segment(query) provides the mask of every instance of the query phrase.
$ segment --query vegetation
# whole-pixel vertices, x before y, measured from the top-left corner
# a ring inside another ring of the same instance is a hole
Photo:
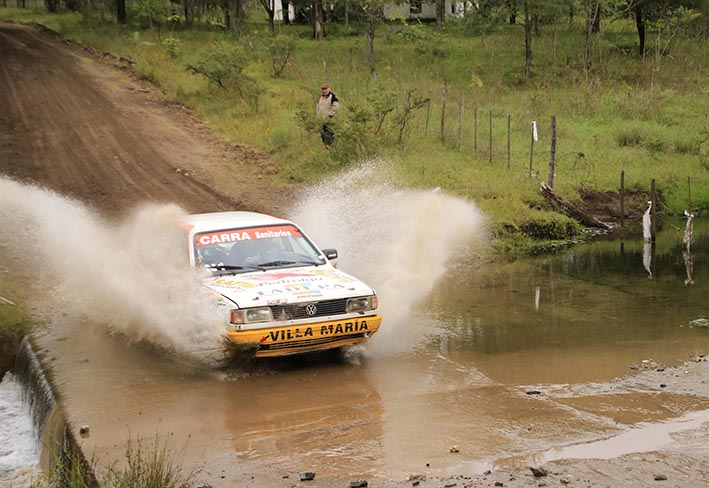
[[[24,309],[16,304],[19,302],[15,289],[6,283],[0,283],[0,337],[13,338],[22,338],[30,326],[30,320],[28,315]]]
[[[29,330],[32,325],[28,312],[20,305],[19,297],[14,288],[7,283],[0,283],[0,381],[5,372],[11,367],[15,357],[16,350],[22,338]]]
[[[102,469],[95,459],[86,462],[79,451],[72,449],[58,454],[51,469],[44,473],[32,488],[169,488],[193,488],[194,480],[199,475],[199,470],[186,473],[178,466],[175,454],[157,434],[152,442],[147,443],[142,439],[134,440],[128,439],[122,462],[115,462]],[[95,474],[100,472],[100,480],[96,480]]]
[[[618,193],[621,171],[625,171],[625,188],[646,198],[653,178],[662,196],[660,212],[679,216],[687,206],[691,180],[691,208],[696,215],[709,209],[709,119],[707,35],[709,31],[709,1],[534,0],[511,2],[487,0],[432,25],[403,19],[383,21],[387,5],[377,0],[335,4],[335,10],[326,10],[322,26],[277,22],[265,4],[190,2],[166,12],[159,0],[135,0],[124,25],[115,20],[110,1],[92,0],[75,13],[68,7],[57,14],[47,14],[42,3],[24,9],[0,8],[0,18],[41,22],[64,36],[133,61],[135,72],[159,85],[172,98],[193,109],[229,140],[251,144],[269,153],[280,169],[275,175],[263,175],[275,184],[309,184],[368,158],[383,158],[396,168],[401,186],[440,187],[452,194],[475,201],[491,218],[499,249],[509,252],[534,252],[548,243],[579,238],[580,226],[553,211],[539,194],[539,182],[546,181],[550,159],[550,119],[557,117],[554,189],[575,204],[587,193]],[[319,126],[313,115],[319,84],[328,80],[343,107],[333,122],[338,142],[328,151],[319,142]],[[317,15],[322,3],[294,3],[300,13]],[[537,121],[539,140],[532,145],[531,121]]]

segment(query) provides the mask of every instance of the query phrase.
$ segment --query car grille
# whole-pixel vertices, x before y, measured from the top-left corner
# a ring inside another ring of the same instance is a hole
[[[291,320],[345,314],[346,310],[347,298],[340,299],[281,305],[274,305],[270,307],[275,320]]]
[[[271,344],[260,344],[260,350],[283,350],[315,346],[334,343],[342,341],[346,341],[352,339],[365,338],[364,332],[359,334],[354,334],[332,337],[325,337],[281,343]]]

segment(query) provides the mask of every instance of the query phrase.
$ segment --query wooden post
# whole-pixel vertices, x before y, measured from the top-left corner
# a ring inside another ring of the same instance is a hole
[[[691,178],[689,175],[687,179],[688,185],[688,205],[687,212],[691,214],[692,213],[691,194]]]
[[[493,146],[492,125],[492,110],[489,110],[489,162],[492,163],[493,155]]]
[[[458,105],[458,145],[460,149],[462,146],[462,118],[463,104],[462,100],[459,100]]]
[[[534,144],[535,141],[534,136],[534,126],[535,122],[533,120],[532,125],[532,129],[530,138],[531,140],[530,149],[529,170],[529,177],[532,177],[533,166]]]
[[[651,239],[654,243],[656,239],[656,227],[657,229],[656,220],[657,211],[656,198],[656,182],[654,178],[651,181],[651,203],[652,201],[651,208],[652,206],[651,215]]]
[[[511,166],[511,115],[508,115],[507,120],[507,169],[509,170]]]
[[[555,175],[555,165],[556,143],[556,121],[555,116],[551,116],[551,130],[552,134],[550,154],[550,159],[548,177],[548,183],[549,187],[553,188],[553,184]]]
[[[475,153],[477,153],[478,147],[477,141],[478,137],[477,138],[478,132],[478,109],[477,104],[474,108],[474,149]]]
[[[624,194],[625,190],[624,185],[625,174],[624,170],[621,171],[620,186],[620,224],[622,228],[624,225]]]
[[[427,104],[427,109],[425,127],[425,134],[427,137],[429,125],[431,112],[431,97],[429,97]]]
[[[440,140],[444,142],[445,136],[445,123],[446,101],[446,96],[447,90],[445,84],[441,94],[441,101],[442,105],[441,109],[440,128]]]

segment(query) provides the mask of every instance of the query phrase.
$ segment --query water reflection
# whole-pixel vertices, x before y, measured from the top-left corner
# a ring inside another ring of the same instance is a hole
[[[647,271],[649,279],[653,279],[652,263],[653,259],[654,249],[655,245],[651,241],[645,240],[643,244],[643,268]]]
[[[709,346],[708,331],[689,327],[691,320],[707,315],[708,271],[703,264],[709,255],[706,244],[709,233],[709,219],[695,219],[693,254],[687,253],[683,245],[683,221],[667,223],[657,236],[655,244],[647,243],[639,236],[636,240],[596,242],[576,247],[561,255],[491,267],[487,269],[458,270],[458,279],[443,282],[422,313],[422,319],[445,325],[449,350],[456,360],[471,362],[482,367],[482,372],[494,379],[524,382],[553,381],[565,382],[609,379],[608,375],[626,374],[629,364],[648,357],[671,363]]]

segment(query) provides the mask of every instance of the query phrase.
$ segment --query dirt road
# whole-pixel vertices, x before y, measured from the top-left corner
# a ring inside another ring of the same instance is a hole
[[[263,155],[248,148],[224,143],[187,111],[165,100],[157,88],[134,78],[119,60],[98,56],[34,28],[0,23],[0,173],[48,187],[62,194],[69,195],[110,216],[117,216],[142,201],[175,201],[191,212],[237,209],[276,210],[289,202],[288,189],[274,188],[262,175],[275,169]],[[707,425],[674,435],[671,447],[645,454],[628,454],[604,460],[530,461],[531,466],[545,465],[547,475],[534,477],[528,468],[505,468],[502,461],[491,474],[463,476],[465,465],[454,460],[466,456],[464,444],[459,452],[448,452],[449,440],[434,436],[400,444],[396,416],[406,417],[410,405],[398,390],[392,390],[389,404],[376,397],[392,382],[385,367],[353,369],[347,382],[335,367],[331,375],[343,384],[344,392],[334,391],[332,404],[341,404],[342,419],[324,415],[325,425],[307,423],[309,415],[317,417],[322,401],[300,385],[313,381],[309,369],[295,374],[304,377],[289,386],[277,376],[248,378],[259,399],[277,406],[267,412],[261,430],[249,424],[260,416],[232,416],[234,386],[212,380],[220,394],[210,396],[191,393],[182,397],[186,422],[198,418],[218,425],[212,430],[204,429],[204,452],[212,455],[214,480],[207,480],[216,488],[225,476],[216,468],[239,466],[228,486],[348,486],[348,475],[318,476],[311,482],[301,482],[295,473],[284,471],[292,457],[303,456],[305,445],[315,457],[331,439],[349,439],[352,446],[372,446],[368,434],[386,425],[389,431],[376,437],[392,444],[376,448],[372,453],[342,451],[335,460],[326,451],[319,463],[321,467],[346,465],[348,455],[353,463],[381,462],[382,452],[390,457],[387,463],[401,469],[371,470],[370,486],[473,486],[684,487],[707,487]],[[661,372],[647,372],[610,384],[586,385],[567,404],[584,397],[596,401],[608,392],[627,389],[645,398],[674,395],[698,404],[695,410],[704,409],[709,398],[709,363],[704,361]],[[473,427],[473,434],[497,428],[501,434],[519,421],[519,414],[538,415],[545,407],[527,407],[534,399],[568,395],[571,387],[558,392],[545,391],[536,398],[508,389],[509,397],[526,406],[504,414],[505,401],[490,402],[490,410],[507,416],[496,426],[481,422]],[[446,467],[420,462],[416,470],[395,479],[389,474],[409,468],[396,447],[439,443]],[[150,401],[161,404],[188,385],[198,392],[211,382],[187,373],[179,389],[160,377]],[[162,364],[165,379],[174,377],[173,366],[120,344],[108,352],[122,361],[133,353],[138,361],[154,361],[152,371]],[[283,459],[248,459],[253,446],[240,446],[247,441],[259,446],[260,438],[250,439],[244,432],[257,432]],[[74,371],[94,367],[100,361],[84,356],[57,355],[57,362]],[[301,392],[299,418],[291,418],[284,399],[287,386]],[[452,393],[419,399],[422,404],[434,398],[441,404],[438,414],[455,405]],[[568,407],[555,409],[544,424],[552,435]],[[104,395],[74,409],[100,417],[93,405],[112,400]],[[204,416],[204,398],[214,398],[222,417]],[[357,400],[372,403],[371,411],[343,402],[350,392]],[[614,408],[601,402],[588,418],[614,417],[603,413]],[[85,398],[99,392],[82,374],[75,375],[87,381],[75,387],[90,389]],[[127,412],[135,404],[122,388],[117,397],[127,403]],[[60,348],[72,342],[60,337],[54,343]],[[128,374],[125,388],[140,381]],[[473,389],[472,401],[460,400],[465,406],[479,398]],[[281,431],[292,430],[292,437],[279,437]],[[102,352],[96,348],[86,348],[86,354]],[[211,435],[232,430],[234,436]],[[420,388],[418,376],[409,382]],[[368,383],[359,377],[372,373]],[[565,425],[564,432],[573,432],[573,426]],[[106,369],[113,378],[117,369]],[[143,390],[135,398],[146,399]],[[461,423],[459,430],[472,428]]]
[[[243,209],[272,210],[279,205],[280,188],[267,187],[260,175],[264,167],[271,164],[263,155],[249,148],[229,144],[214,136],[205,125],[180,106],[168,102],[157,88],[130,75],[126,64],[107,56],[97,63],[97,56],[76,45],[62,42],[52,34],[25,26],[0,23],[0,173],[51,188],[61,194],[71,196],[107,214],[116,214],[131,208],[140,201],[177,202],[191,212]],[[212,174],[226,175],[221,184],[215,183]]]

